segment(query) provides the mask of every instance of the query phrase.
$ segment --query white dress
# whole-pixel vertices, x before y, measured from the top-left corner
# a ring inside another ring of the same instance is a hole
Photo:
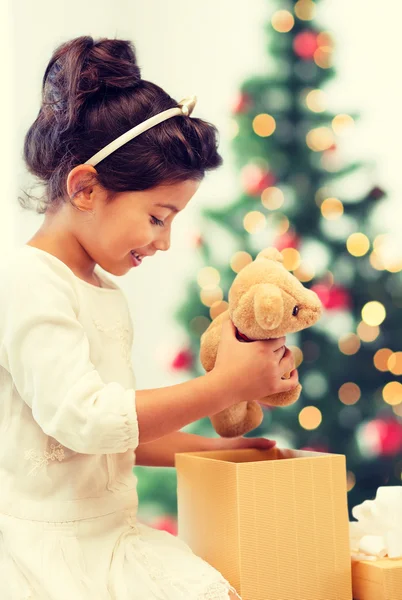
[[[131,363],[132,325],[124,293],[107,277],[98,271],[103,287],[99,288],[79,279],[63,262],[46,252],[29,246],[23,246],[1,271],[0,308],[0,600],[227,600],[232,589],[220,573],[194,554],[180,539],[137,522],[137,480],[133,472],[135,453],[140,438],[135,405],[135,378]]]

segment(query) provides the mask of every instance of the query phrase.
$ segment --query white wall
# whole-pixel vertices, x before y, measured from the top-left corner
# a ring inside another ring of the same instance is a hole
[[[193,93],[199,97],[195,115],[211,120],[221,130],[222,140],[221,147],[226,163],[221,170],[208,176],[190,206],[177,219],[171,250],[166,254],[161,253],[119,281],[128,297],[136,324],[134,357],[139,387],[154,387],[179,382],[180,376],[167,373],[163,366],[180,345],[180,335],[171,315],[184,292],[184,280],[197,266],[189,245],[196,232],[199,207],[208,203],[230,201],[237,191],[236,175],[230,165],[230,146],[226,137],[229,124],[228,111],[235,93],[243,78],[263,70],[266,60],[263,27],[272,5],[268,0],[255,0],[249,3],[230,0],[207,0],[185,3],[181,0],[142,0],[83,2],[76,0],[53,2],[49,0],[13,0],[12,60],[15,66],[14,73],[15,113],[7,122],[12,125],[5,137],[10,151],[3,162],[2,179],[6,174],[0,229],[0,238],[3,250],[25,242],[40,223],[40,217],[9,208],[16,203],[15,186],[28,183],[20,157],[24,134],[37,113],[39,106],[41,77],[54,47],[69,38],[82,35],[127,37],[134,41],[143,77],[155,81],[178,99]],[[331,87],[333,104],[341,112],[357,110],[363,115],[359,125],[348,139],[346,150],[356,158],[377,159],[379,179],[397,201],[401,195],[400,166],[400,141],[402,136],[399,31],[402,8],[399,0],[383,0],[380,9],[374,0],[325,0],[319,11],[328,28],[335,30],[338,44],[338,78]],[[12,231],[14,213],[15,217],[14,236],[5,237],[4,231]],[[11,105],[11,94],[5,100]]]

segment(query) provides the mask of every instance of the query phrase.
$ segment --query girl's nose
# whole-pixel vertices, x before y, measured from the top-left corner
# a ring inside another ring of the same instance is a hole
[[[170,247],[170,229],[162,233],[154,243],[154,246],[159,250],[163,251],[167,251]]]

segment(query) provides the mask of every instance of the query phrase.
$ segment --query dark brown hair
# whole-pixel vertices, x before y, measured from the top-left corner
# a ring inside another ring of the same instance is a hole
[[[96,41],[91,36],[81,36],[63,44],[56,49],[45,71],[42,84],[42,104],[37,117],[26,134],[24,145],[24,159],[28,169],[45,187],[45,197],[35,199],[37,213],[41,213],[67,199],[66,178],[71,169],[84,162],[114,139],[148,118],[170,108],[177,106],[177,102],[156,84],[142,79],[132,43],[126,40],[102,38]],[[198,118],[177,116],[169,119],[143,133],[114,152],[96,166],[97,181],[114,196],[113,192],[147,190],[161,184],[177,183],[189,179],[201,180],[207,170],[217,169],[223,162],[217,150],[218,142],[217,129],[211,124]],[[26,193],[27,199],[19,199],[23,207],[32,207],[33,196]]]

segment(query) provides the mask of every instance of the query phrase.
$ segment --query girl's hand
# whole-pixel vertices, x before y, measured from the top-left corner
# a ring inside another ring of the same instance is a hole
[[[211,450],[222,450],[245,449],[252,448],[266,450],[273,448],[276,444],[276,441],[264,438],[248,438],[240,437],[238,438],[215,438],[211,439]]]

